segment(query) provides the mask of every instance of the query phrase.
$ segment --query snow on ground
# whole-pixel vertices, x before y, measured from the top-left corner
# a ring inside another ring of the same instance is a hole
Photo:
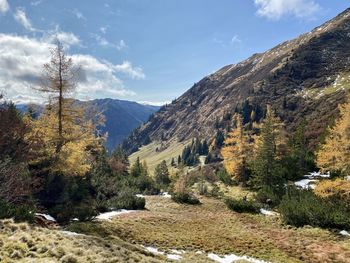
[[[62,233],[68,236],[84,236],[84,234],[81,234],[74,232],[62,230],[61,233]]]
[[[173,254],[168,254],[165,256],[169,259],[174,260],[181,260],[182,258],[182,256],[181,255]]]
[[[47,214],[37,213],[34,214],[37,216],[41,216],[45,218],[45,219],[49,221],[56,222],[56,220],[51,216]]]
[[[273,216],[278,215],[278,213],[271,211],[261,208],[260,211],[261,214],[268,216]]]
[[[327,174],[321,174],[321,172],[312,172],[307,175],[305,175],[305,177],[312,178],[318,178],[316,177],[323,178],[330,178],[330,173],[328,170]]]
[[[350,236],[350,233],[344,230],[343,230],[338,233],[344,236]]]
[[[167,198],[171,198],[171,196],[168,192],[164,192],[160,194],[161,196]]]
[[[220,263],[232,263],[241,260],[246,261],[252,263],[268,263],[265,261],[260,260],[245,256],[238,256],[233,254],[229,255],[224,255],[226,256],[221,257],[213,253],[209,253],[211,254],[208,254],[208,258]]]
[[[143,248],[147,249],[146,250],[154,254],[159,255],[164,255],[165,253],[161,251],[157,250],[159,249],[154,247],[148,246]]]
[[[113,211],[99,214],[96,218],[96,219],[101,220],[112,220],[110,219],[116,216],[129,213],[137,211],[135,210],[127,210],[123,209],[121,210]]]
[[[310,179],[303,179],[299,181],[296,181],[294,184],[298,187],[299,187],[303,189],[315,189],[315,185],[314,183],[318,182],[318,180]]]
[[[144,198],[146,196],[142,194],[136,194],[135,196],[140,198]]]

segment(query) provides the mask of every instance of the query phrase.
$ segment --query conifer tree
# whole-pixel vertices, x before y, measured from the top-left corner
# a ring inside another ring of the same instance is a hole
[[[338,107],[340,111],[340,116],[333,127],[329,129],[329,134],[324,143],[320,148],[317,154],[317,165],[324,170],[331,171],[338,171],[345,175],[350,175],[350,114],[350,101]]]
[[[155,181],[160,185],[166,186],[170,184],[170,181],[168,168],[165,160],[163,160],[155,169]]]
[[[273,111],[269,105],[267,109],[266,117],[262,125],[261,134],[258,140],[257,144],[256,155],[255,159],[252,163],[252,182],[254,186],[259,189],[264,188],[277,189],[281,189],[283,179],[282,170],[278,162],[284,149],[283,126],[279,119],[275,115]]]
[[[236,179],[241,182],[246,182],[248,179],[248,159],[252,149],[251,144],[251,139],[249,135],[244,131],[243,124],[243,120],[241,116],[235,115],[236,128],[229,132],[226,139],[224,143],[224,147],[222,148],[221,153],[224,159],[224,165],[227,172]]]
[[[142,172],[142,165],[138,156],[137,158],[132,166],[130,171],[130,175],[134,177],[138,177],[141,176]]]

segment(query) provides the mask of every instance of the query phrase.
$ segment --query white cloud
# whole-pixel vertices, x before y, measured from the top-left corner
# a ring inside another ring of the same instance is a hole
[[[231,44],[238,44],[242,42],[242,41],[239,37],[238,35],[234,35],[231,40]]]
[[[118,72],[121,72],[127,74],[131,77],[135,79],[144,79],[145,77],[145,75],[141,67],[133,67],[131,63],[128,61],[124,61],[122,64],[118,65],[112,65],[113,69]]]
[[[44,0],[39,0],[35,1],[32,1],[31,4],[32,6],[36,6],[40,5],[43,1]]]
[[[299,18],[308,18],[313,16],[317,12],[321,9],[320,5],[313,0],[254,0],[255,4],[258,8],[257,14],[260,16],[265,17],[272,20],[277,20],[287,15],[291,15],[295,16]]]
[[[15,20],[22,25],[22,26],[28,30],[33,31],[35,31],[35,29],[32,25],[30,20],[28,19],[24,10],[25,9],[19,8],[18,8],[15,13],[14,16]]]
[[[0,0],[0,13],[6,13],[9,9],[9,5],[7,1],[8,0]]]
[[[56,26],[55,30],[50,31],[46,32],[42,38],[42,41],[54,44],[57,41],[55,40],[59,40],[66,49],[68,49],[72,46],[76,45],[80,45],[81,41],[80,41],[79,37],[74,34],[70,32],[62,32],[58,26]]]
[[[128,47],[125,42],[124,40],[120,40],[118,44],[116,46],[117,49],[120,50],[124,49]]]
[[[50,61],[50,48],[54,48],[53,44],[46,39],[38,39],[26,37],[4,34],[0,34],[0,69],[0,90],[6,91],[6,97],[13,100],[18,103],[22,102],[25,103],[30,101],[37,102],[43,102],[46,98],[34,90],[33,87],[38,87],[44,64]],[[144,78],[144,74],[141,68],[133,68],[130,62],[125,62],[120,65],[101,60],[89,55],[75,54],[71,56],[75,65],[79,65],[81,69],[75,96],[79,99],[88,99],[109,97],[113,98],[136,95],[134,92],[125,88],[123,82],[118,78],[117,74],[124,73],[133,78]]]
[[[104,47],[108,47],[115,48],[120,51],[128,47],[125,41],[124,40],[120,40],[119,43],[115,44],[110,42],[105,38],[97,34],[91,34],[91,37],[95,39],[100,46]]]
[[[79,19],[84,20],[86,20],[86,17],[82,14],[83,13],[76,9],[72,11],[75,16]]]
[[[106,34],[108,26],[102,26],[104,27],[100,27],[100,31],[104,34]]]

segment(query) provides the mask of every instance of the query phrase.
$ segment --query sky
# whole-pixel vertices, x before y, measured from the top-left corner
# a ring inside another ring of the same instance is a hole
[[[164,0],[4,0],[0,0],[0,89],[6,97],[17,103],[42,103],[47,99],[34,88],[39,85],[43,67],[50,59],[50,51],[56,38],[60,40],[75,64],[80,66],[84,77],[78,84],[74,97],[83,100],[102,98],[111,98],[129,100],[158,105],[168,102],[180,96],[196,82],[226,65],[240,62],[255,53],[266,51],[283,41],[292,39],[320,25],[350,7],[350,0]]]

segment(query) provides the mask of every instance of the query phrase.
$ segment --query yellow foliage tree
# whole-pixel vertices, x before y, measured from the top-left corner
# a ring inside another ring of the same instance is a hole
[[[339,106],[340,116],[333,127],[329,131],[329,135],[326,139],[325,142],[321,147],[317,154],[317,164],[322,170],[333,171],[340,171],[344,175],[350,175],[350,102],[349,102]]]
[[[337,196],[341,198],[342,200],[346,201],[350,201],[350,181],[338,178],[339,179],[333,180],[326,180],[319,182],[315,190],[316,194],[322,197],[326,197]]]
[[[224,166],[227,172],[237,180],[242,182],[246,182],[247,178],[247,162],[249,155],[252,151],[252,147],[251,138],[244,130],[241,116],[235,114],[234,118],[236,123],[236,128],[229,132],[224,142],[224,146],[221,151],[221,153],[224,159]]]
[[[84,120],[84,116],[76,117],[74,122],[73,119],[61,122],[65,128],[63,135],[65,139],[61,147],[60,152],[57,153],[57,114],[49,108],[45,110],[41,116],[36,121],[27,117],[27,122],[30,122],[31,131],[27,136],[27,140],[31,143],[33,152],[32,156],[36,156],[32,160],[32,164],[38,164],[42,162],[48,161],[50,162],[49,171],[55,173],[60,173],[64,175],[75,176],[81,176],[86,174],[91,167],[93,153],[101,149],[101,139],[95,137],[95,131],[96,125],[90,120]]]

